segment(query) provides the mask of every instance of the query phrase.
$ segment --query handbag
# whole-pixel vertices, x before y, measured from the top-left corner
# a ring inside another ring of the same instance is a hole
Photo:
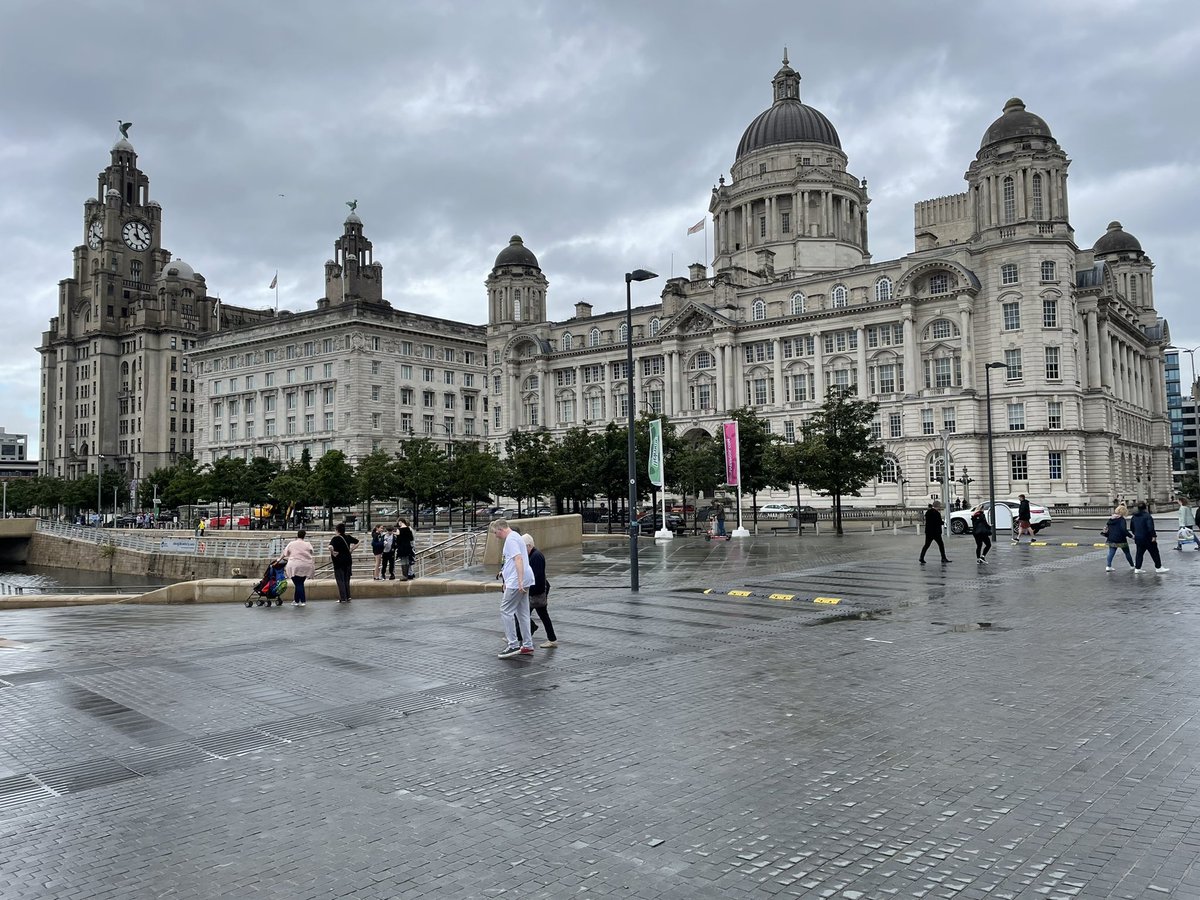
[[[545,591],[540,594],[529,594],[529,602],[531,609],[548,609],[548,598],[550,587],[549,582],[547,582]]]

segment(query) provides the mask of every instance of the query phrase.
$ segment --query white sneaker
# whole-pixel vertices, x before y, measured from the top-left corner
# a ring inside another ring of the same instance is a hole
[[[1113,572],[1114,568],[1110,566],[1106,566],[1106,572]]]
[[[1160,574],[1165,573],[1171,571],[1166,567],[1160,567],[1155,570],[1156,574]]]
[[[1134,568],[1136,569],[1133,569],[1133,574],[1142,574],[1143,570],[1138,568]]]

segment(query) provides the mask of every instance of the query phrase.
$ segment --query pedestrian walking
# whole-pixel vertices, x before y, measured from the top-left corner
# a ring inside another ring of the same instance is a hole
[[[501,617],[506,639],[506,647],[497,656],[502,659],[533,654],[528,592],[533,582],[526,545],[521,536],[511,529],[506,519],[495,519],[490,526],[492,533],[503,542],[502,553],[503,563],[502,576],[504,587],[501,603]]]
[[[372,530],[371,535],[371,547],[374,558],[373,580],[377,581],[381,579],[381,572],[384,543],[383,536],[383,529],[382,525],[375,525]]]
[[[1112,563],[1118,550],[1123,552],[1131,570],[1135,569],[1134,561],[1129,549],[1128,542],[1130,535],[1128,524],[1125,517],[1129,511],[1124,504],[1118,504],[1115,508],[1112,516],[1107,522],[1101,533],[1106,538],[1107,550],[1106,572],[1114,571]]]
[[[1156,531],[1153,517],[1149,512],[1145,501],[1139,501],[1137,510],[1131,518],[1130,526],[1134,537],[1136,548],[1136,556],[1134,564],[1134,574],[1141,574],[1144,556],[1148,552],[1158,574],[1165,573],[1169,571],[1162,563],[1157,543]]]
[[[407,580],[414,580],[413,568],[415,561],[414,549],[415,539],[414,533],[407,520],[402,517],[398,521],[395,540],[396,554],[401,565],[402,576]]]
[[[293,607],[302,607],[306,605],[305,581],[315,574],[314,549],[311,543],[306,540],[306,530],[299,529],[296,537],[285,546],[279,561],[286,561],[286,573],[295,588]]]
[[[203,516],[197,521],[196,532],[196,537],[203,537],[207,525],[207,521]]]
[[[339,595],[339,603],[348,603],[352,601],[350,585],[352,570],[352,556],[353,548],[360,542],[352,535],[347,535],[345,523],[338,523],[335,530],[335,534],[329,543],[332,565]]]
[[[941,562],[945,564],[951,562],[947,557],[942,537],[943,525],[943,519],[940,511],[941,505],[940,501],[934,500],[929,504],[925,514],[925,541],[918,560],[922,566],[926,563],[925,556],[928,549],[932,543],[937,543],[941,556]]]
[[[1181,551],[1185,542],[1194,542],[1198,550],[1200,550],[1200,535],[1197,534],[1195,513],[1190,506],[1186,497],[1180,496],[1178,500],[1179,504],[1179,526],[1177,534],[1177,551]]]
[[[1019,494],[1018,497],[1019,502],[1017,520],[1014,527],[1014,535],[1012,541],[1015,544],[1020,543],[1020,536],[1028,533],[1031,543],[1036,537],[1031,524],[1031,511],[1029,502],[1024,494]]]
[[[557,639],[548,609],[548,600],[550,585],[546,577],[546,561],[543,552],[535,547],[535,540],[531,534],[527,533],[522,536],[527,549],[533,579],[533,583],[529,591],[529,603],[532,611],[536,612],[544,627],[547,640],[539,644],[539,648],[548,649],[557,647]],[[531,630],[536,631],[538,626],[531,618]]]
[[[992,547],[991,532],[991,527],[981,505],[972,511],[971,522],[972,533],[975,541],[977,562],[982,565],[987,562],[986,558]]]
[[[717,536],[726,536],[725,517],[724,509],[722,505],[717,505],[716,510],[716,530]]]
[[[395,526],[389,526],[383,536],[383,549],[381,569],[380,573],[381,579],[395,580]]]

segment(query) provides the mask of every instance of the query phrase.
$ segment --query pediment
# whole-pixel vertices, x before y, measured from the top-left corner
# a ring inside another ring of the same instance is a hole
[[[737,323],[728,317],[703,304],[690,300],[679,312],[664,324],[659,333],[659,336],[697,334],[712,331],[717,328],[734,327]]]

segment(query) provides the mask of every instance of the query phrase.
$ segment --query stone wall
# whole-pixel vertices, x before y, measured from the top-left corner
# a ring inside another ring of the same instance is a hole
[[[259,578],[268,561],[261,559],[212,558],[200,556],[137,551],[112,545],[70,540],[59,536],[38,532],[30,537],[28,550],[24,563],[34,565],[143,576],[160,576],[166,579],[227,578],[234,575],[234,568],[239,569],[243,576]]]
[[[568,515],[541,517],[508,521],[510,526],[520,534],[529,533],[533,536],[536,546],[545,551],[563,547],[580,548],[582,544],[582,517],[577,514]],[[502,544],[496,536],[489,531],[484,556],[484,566],[497,567],[502,563],[501,554]]]

